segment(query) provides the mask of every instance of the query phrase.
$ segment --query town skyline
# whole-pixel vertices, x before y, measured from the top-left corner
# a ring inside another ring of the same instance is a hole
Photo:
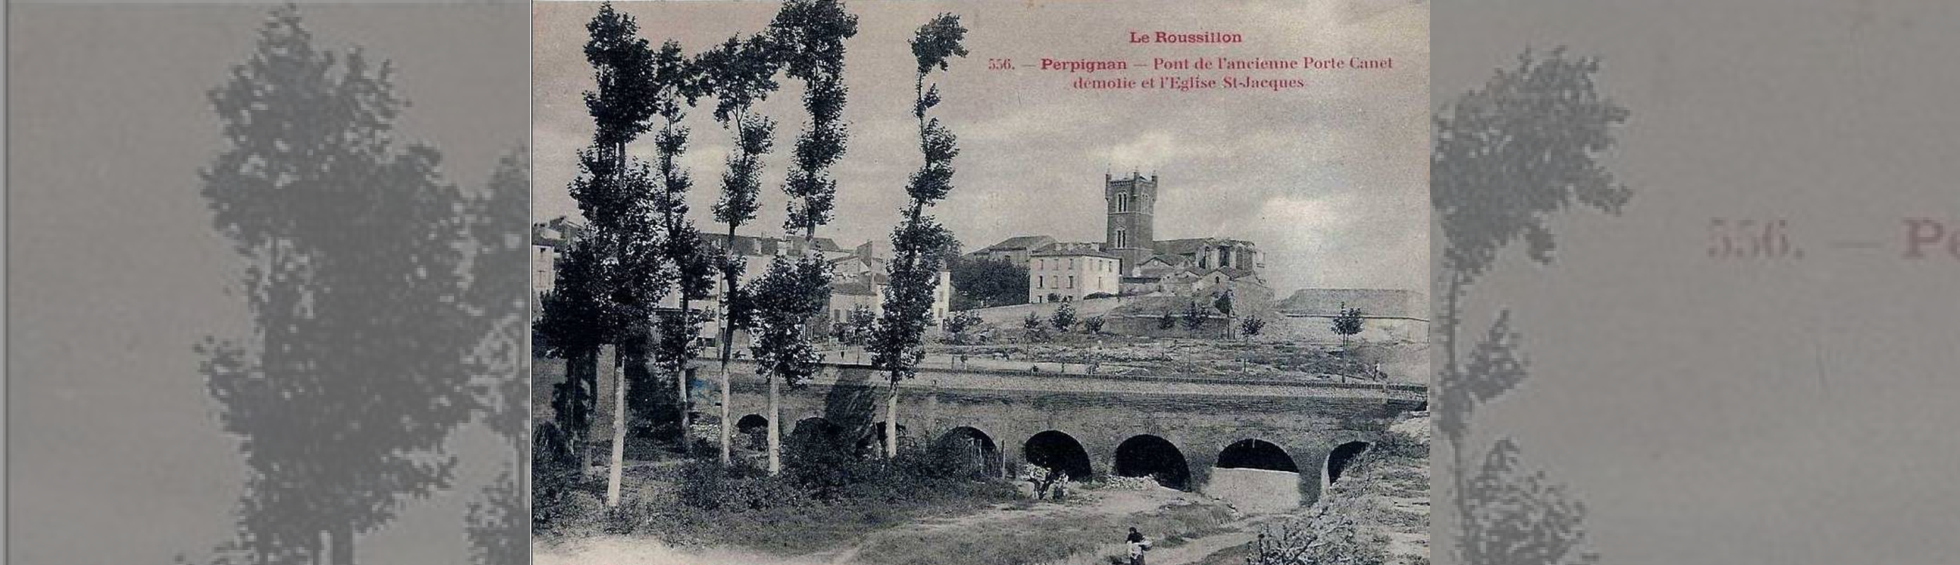
[[[1163,178],[1157,221],[1162,238],[1224,237],[1256,241],[1269,255],[1268,279],[1276,291],[1337,287],[1426,290],[1428,283],[1427,120],[1422,105],[1379,95],[1385,91],[1424,97],[1426,89],[1394,89],[1397,80],[1420,86],[1426,78],[1426,57],[1420,40],[1377,31],[1408,28],[1421,10],[1382,9],[1371,13],[1328,11],[1300,18],[1296,7],[1269,3],[1247,13],[1213,14],[1165,4],[1211,27],[1251,30],[1249,42],[1312,31],[1322,42],[1351,52],[1392,55],[1410,67],[1391,74],[1338,75],[1300,91],[1191,95],[1071,91],[1063,77],[1033,71],[988,71],[988,58],[1039,59],[1019,45],[1032,35],[1074,44],[1086,57],[1128,49],[1098,33],[1084,33],[1010,7],[958,6],[969,18],[1006,20],[974,28],[968,58],[956,60],[941,82],[947,100],[935,111],[961,137],[954,196],[933,211],[971,252],[1019,235],[1046,234],[1067,242],[1104,240],[1103,175],[1154,174]],[[944,5],[884,5],[862,11],[864,33],[847,44],[852,54],[844,76],[851,91],[844,117],[851,127],[850,148],[835,169],[839,184],[836,218],[818,233],[848,247],[867,241],[887,241],[898,218],[906,172],[917,165],[909,106],[911,65],[901,27],[877,22],[926,18]],[[560,216],[581,217],[565,186],[577,175],[575,150],[588,144],[592,129],[579,94],[593,85],[577,46],[595,3],[553,3],[535,7],[533,223]],[[693,53],[733,35],[763,29],[772,7],[625,3],[619,9],[641,16],[643,34],[657,42],[671,37]],[[803,117],[797,102],[801,85],[786,80],[783,90],[757,108],[778,121],[776,151],[767,156],[760,215],[742,235],[780,235],[785,199],[780,189],[792,138]],[[726,132],[697,106],[685,120],[693,135],[683,162],[697,181],[689,196],[695,222],[707,229],[728,145]],[[1090,26],[1115,30],[1127,25],[1120,18]],[[1287,21],[1262,15],[1282,8],[1294,17]],[[628,151],[645,158],[653,148],[638,143]],[[1046,10],[1055,15],[1080,7],[1056,5]]]

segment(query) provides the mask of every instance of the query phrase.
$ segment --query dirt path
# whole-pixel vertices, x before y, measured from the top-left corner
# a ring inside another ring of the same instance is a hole
[[[1008,531],[1045,518],[1107,519],[1141,515],[1175,504],[1216,503],[1198,495],[1163,489],[1137,491],[1109,490],[1094,492],[1076,504],[1042,504],[1009,503],[963,516],[926,520],[873,533],[846,547],[792,557],[774,555],[735,548],[673,548],[652,538],[621,536],[602,536],[559,545],[533,546],[535,565],[585,565],[594,563],[648,565],[854,565],[860,562],[860,550],[876,541],[905,538],[924,538],[961,531]],[[1254,516],[1207,529],[1201,537],[1186,537],[1181,543],[1161,546],[1150,553],[1151,565],[1191,565],[1218,551],[1254,540],[1260,526],[1275,516]],[[1127,547],[1120,543],[1109,543],[1059,562],[1054,565],[1108,565],[1110,556],[1123,555]]]
[[[1257,515],[1226,524],[1201,536],[1184,538],[1182,542],[1175,545],[1163,544],[1150,551],[1146,560],[1152,565],[1195,565],[1203,562],[1209,557],[1221,551],[1245,545],[1256,540],[1261,528],[1286,517],[1279,515]],[[1099,547],[1093,554],[1079,555],[1053,565],[1109,565],[1111,556],[1127,555],[1127,544],[1114,543]],[[1243,563],[1243,556],[1234,556],[1230,563]]]

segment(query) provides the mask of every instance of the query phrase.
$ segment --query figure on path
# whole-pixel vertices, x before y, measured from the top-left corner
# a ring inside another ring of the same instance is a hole
[[[1126,540],[1128,548],[1129,565],[1145,565],[1145,553],[1151,549],[1151,542],[1134,527],[1130,527]]]

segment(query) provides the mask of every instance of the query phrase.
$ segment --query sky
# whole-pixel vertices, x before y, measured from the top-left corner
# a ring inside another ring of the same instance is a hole
[[[903,182],[920,163],[911,108],[914,63],[907,42],[915,28],[943,10],[961,15],[970,55],[934,77],[946,100],[933,112],[960,138],[954,191],[934,212],[971,251],[1013,236],[1043,234],[1065,241],[1103,240],[1102,176],[1138,172],[1160,176],[1156,238],[1230,237],[1254,241],[1267,255],[1267,281],[1282,294],[1301,288],[1427,288],[1428,5],[1403,1],[1253,2],[1231,11],[1194,8],[1179,2],[1147,2],[1118,11],[1076,2],[1024,3],[852,2],[861,30],[847,45],[849,150],[833,171],[839,183],[837,218],[820,232],[847,245],[888,238],[904,199]],[[577,175],[576,151],[589,143],[592,126],[579,95],[594,84],[581,49],[597,2],[534,4],[533,75],[534,221],[578,213],[565,187]],[[1040,59],[1115,59],[1146,65],[1155,57],[1182,58],[1212,56],[1283,58],[1393,57],[1395,68],[1381,71],[1275,71],[1258,78],[1303,78],[1307,87],[1291,90],[1097,91],[1066,88],[1076,77],[1158,76],[1147,70],[1086,75],[1038,69]],[[677,40],[690,52],[764,28],[775,11],[770,3],[626,3],[619,8],[638,17],[642,35],[652,41]],[[798,82],[784,79],[785,88],[760,108],[780,124],[755,235],[780,234],[784,202],[780,188],[793,137],[805,121]],[[730,138],[702,106],[689,115],[692,143],[684,161],[697,181],[690,201],[697,223],[708,224]],[[1245,43],[1230,45],[1131,45],[1128,31],[1239,32]],[[1014,70],[989,70],[989,59],[1011,59]],[[649,157],[651,141],[640,141],[629,151]]]

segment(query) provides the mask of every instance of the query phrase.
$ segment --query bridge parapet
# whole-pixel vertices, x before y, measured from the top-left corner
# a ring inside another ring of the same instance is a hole
[[[1427,394],[1427,385],[1408,383],[1351,383],[1229,379],[1151,375],[1089,375],[982,369],[920,368],[916,377],[900,384],[901,391],[966,390],[1143,395],[1187,395],[1294,398],[1382,398],[1406,400],[1424,400]],[[876,372],[868,364],[825,364],[817,375],[813,375],[808,385],[833,386],[847,373]],[[738,362],[730,367],[736,381],[761,383],[752,362]]]

